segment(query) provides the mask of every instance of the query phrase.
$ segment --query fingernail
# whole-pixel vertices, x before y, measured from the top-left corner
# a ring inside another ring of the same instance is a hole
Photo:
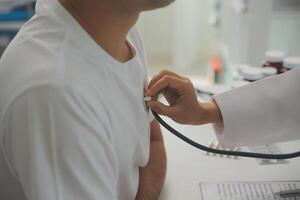
[[[144,101],[148,102],[152,100],[152,98],[148,96],[144,96]]]

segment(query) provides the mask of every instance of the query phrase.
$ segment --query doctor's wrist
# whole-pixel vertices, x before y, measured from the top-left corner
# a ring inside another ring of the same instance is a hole
[[[202,108],[202,113],[200,114],[205,115],[201,117],[202,119],[202,121],[200,121],[200,124],[215,123],[223,124],[223,120],[221,112],[219,107],[215,101],[213,99],[209,101],[204,103],[200,103],[201,110]]]

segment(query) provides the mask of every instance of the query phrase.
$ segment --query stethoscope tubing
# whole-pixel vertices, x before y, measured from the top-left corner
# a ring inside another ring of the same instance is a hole
[[[246,157],[250,158],[269,159],[277,159],[275,160],[290,159],[300,157],[300,151],[292,153],[282,154],[269,154],[257,153],[249,152],[237,151],[223,150],[211,148],[200,144],[196,142],[185,136],[176,130],[163,120],[156,112],[152,111],[152,114],[161,125],[173,134],[185,142],[198,149],[215,154],[218,154],[231,156]]]

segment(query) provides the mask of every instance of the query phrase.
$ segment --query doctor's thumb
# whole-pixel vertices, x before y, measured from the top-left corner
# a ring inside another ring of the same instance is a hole
[[[170,107],[165,105],[160,102],[156,101],[150,101],[148,102],[147,103],[147,107],[154,111],[154,112],[158,112],[156,113],[166,116],[171,117],[172,113],[173,113],[172,110],[174,110]]]

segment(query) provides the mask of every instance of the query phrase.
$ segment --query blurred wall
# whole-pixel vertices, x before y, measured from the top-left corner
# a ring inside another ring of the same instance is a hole
[[[215,36],[212,29],[208,24],[208,20],[211,8],[211,0],[178,0],[168,7],[152,11],[145,12],[142,14],[138,23],[138,27],[144,39],[146,49],[148,54],[150,69],[157,71],[163,68],[168,68],[180,72],[186,73],[196,71],[201,71],[206,63],[208,62],[211,42],[214,40]]]

